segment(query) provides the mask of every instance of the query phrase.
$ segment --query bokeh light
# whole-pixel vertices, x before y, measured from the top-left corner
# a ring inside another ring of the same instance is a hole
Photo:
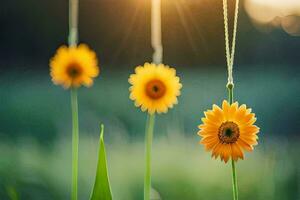
[[[263,0],[265,1],[257,0],[245,0],[244,3],[245,9],[249,16],[252,20],[254,24],[259,26],[266,27],[274,27],[281,28],[289,34],[295,36],[300,36],[300,1],[296,0]],[[267,29],[262,29],[265,30]]]

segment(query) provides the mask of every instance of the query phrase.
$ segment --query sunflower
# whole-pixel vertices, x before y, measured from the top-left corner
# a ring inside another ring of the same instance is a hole
[[[177,98],[180,94],[180,90],[182,86],[179,77],[176,76],[176,70],[165,65],[161,64],[157,65],[155,64],[145,63],[144,66],[138,66],[135,70],[135,74],[132,74],[129,79],[129,83],[132,85],[129,90],[130,90],[130,99],[134,100],[137,107],[141,107],[142,112],[148,110],[148,113],[153,114],[156,112],[159,113],[167,113],[168,109],[173,107],[173,105],[178,103]]]
[[[54,84],[59,84],[66,88],[74,87],[75,88],[82,86],[80,85],[91,86],[93,83],[93,78],[97,77],[99,73],[98,63],[97,58],[95,52],[90,49],[87,45],[81,43],[81,45],[73,47],[62,46],[57,50],[56,54],[50,61],[50,73]]]
[[[212,151],[212,157],[216,158],[219,156],[226,163],[230,158],[236,161],[240,158],[243,159],[244,155],[243,150],[252,151],[254,145],[257,145],[257,133],[259,132],[259,128],[253,124],[256,122],[255,113],[251,113],[251,109],[247,109],[245,104],[239,107],[237,102],[230,105],[225,99],[222,104],[222,109],[216,105],[213,105],[213,109],[206,112],[204,112],[205,116],[202,120],[203,124],[200,125],[198,135],[202,136],[202,140],[200,141],[205,147],[207,151]]]

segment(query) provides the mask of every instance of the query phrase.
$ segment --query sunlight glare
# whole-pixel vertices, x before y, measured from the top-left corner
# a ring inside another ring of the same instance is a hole
[[[244,5],[245,9],[249,16],[255,24],[264,26],[265,24],[269,27],[281,27],[285,31],[291,35],[295,36],[300,34],[300,29],[299,25],[300,21],[300,1],[298,0],[245,0]]]
[[[298,0],[266,0],[262,1],[260,0],[245,0],[245,8],[250,17],[254,20],[259,23],[268,23],[270,22],[277,17],[284,17],[290,15],[300,15],[300,1]]]

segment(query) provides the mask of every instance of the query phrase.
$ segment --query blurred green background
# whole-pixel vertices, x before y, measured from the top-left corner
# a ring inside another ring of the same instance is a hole
[[[53,85],[49,76],[48,61],[53,55],[58,46],[66,43],[67,31],[67,1],[54,0],[36,1],[12,1],[3,1],[0,10],[0,153],[0,199],[26,199],[30,200],[69,199],[71,184],[71,119],[69,91]],[[212,199],[217,200],[232,199],[230,165],[212,159],[198,142],[197,129],[204,111],[211,108],[213,103],[220,104],[226,97],[226,73],[222,13],[222,2],[203,0],[162,0],[164,62],[176,68],[183,84],[182,94],[179,99],[179,104],[167,114],[157,118],[153,148],[153,193],[155,199],[178,200]],[[146,114],[137,109],[129,99],[128,78],[136,66],[151,60],[150,31],[150,0],[81,0],[80,5],[80,41],[88,43],[97,53],[100,61],[101,73],[91,89],[81,88],[79,94],[80,141],[79,190],[79,199],[88,199],[93,184],[96,166],[100,123],[105,123],[105,136],[109,169],[114,199],[119,200],[141,200],[143,193],[144,145],[144,130]],[[235,86],[235,99],[250,106],[257,115],[257,124],[261,129],[259,136],[259,144],[251,154],[246,154],[246,159],[237,163],[240,199],[275,200],[300,200],[300,136],[300,94],[300,39],[297,35],[298,13],[288,13],[289,18],[293,14],[292,28],[287,30],[282,16],[263,23],[254,20],[246,6],[252,1],[241,1],[241,14],[239,26],[236,60],[234,70]],[[231,17],[233,1],[229,1]]]

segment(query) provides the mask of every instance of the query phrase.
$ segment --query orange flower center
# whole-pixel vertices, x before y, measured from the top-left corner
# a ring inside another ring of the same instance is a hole
[[[80,65],[76,63],[72,63],[66,68],[66,72],[71,79],[74,79],[78,77],[82,74],[82,69]]]
[[[229,121],[222,123],[220,127],[219,126],[219,131],[218,135],[219,139],[222,143],[230,144],[235,143],[238,139],[240,135],[239,128],[237,124],[233,122]]]
[[[162,81],[155,79],[150,81],[146,84],[146,88],[145,88],[147,96],[153,99],[158,99],[165,95],[166,90],[166,86],[165,85]]]

